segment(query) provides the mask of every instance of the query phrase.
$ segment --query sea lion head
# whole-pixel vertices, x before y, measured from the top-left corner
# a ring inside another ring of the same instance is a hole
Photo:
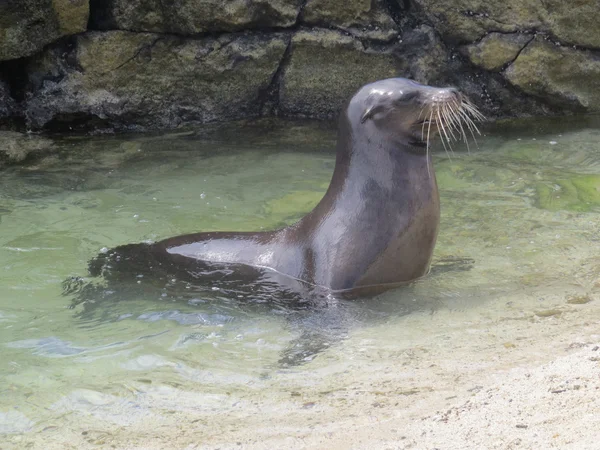
[[[361,128],[369,135],[405,146],[411,151],[416,152],[426,151],[429,147],[429,141],[437,132],[441,135],[444,146],[453,139],[466,141],[468,134],[480,133],[473,121],[485,118],[468,99],[455,88],[451,87],[442,88],[423,85],[411,80],[402,78],[390,78],[365,85],[351,99],[346,112],[352,128]]]

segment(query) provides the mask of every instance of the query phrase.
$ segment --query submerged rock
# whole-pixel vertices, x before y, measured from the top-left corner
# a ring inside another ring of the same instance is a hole
[[[89,14],[89,0],[9,0],[0,2],[0,61],[20,58],[31,55],[40,50],[46,45],[64,36],[86,31]]]
[[[0,131],[0,169],[4,164],[18,163],[23,161],[32,154],[38,154],[50,152],[54,149],[54,144],[51,140],[37,136],[14,132]]]
[[[14,410],[10,411],[0,411],[0,435],[17,434],[26,432],[31,430],[35,423],[22,413]]]
[[[552,211],[562,210],[566,210],[582,212],[590,211],[600,207],[600,175],[576,175],[567,179],[557,180],[555,184],[550,185],[545,183],[541,183],[536,186],[537,201],[535,206]]]

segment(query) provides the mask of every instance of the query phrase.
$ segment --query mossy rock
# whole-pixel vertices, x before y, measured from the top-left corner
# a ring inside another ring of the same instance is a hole
[[[504,75],[509,82],[530,95],[547,99],[549,103],[563,107],[572,107],[589,111],[600,111],[600,61],[589,50],[581,50],[570,47],[560,47],[537,36],[519,55],[516,59],[505,71]]]
[[[39,51],[48,44],[64,36],[80,33],[86,30],[89,16],[89,1],[85,0],[20,0],[18,1],[0,1],[0,61],[20,58],[29,56]]]
[[[398,35],[398,29],[389,12],[385,0],[307,0],[302,11],[302,21],[311,26],[329,27],[341,29],[362,37],[384,41],[389,41]]]
[[[195,35],[199,33],[233,31],[262,28],[290,27],[295,24],[302,4],[302,0],[226,0],[182,0],[166,2],[159,0],[113,0],[109,1],[91,1],[91,21],[94,29],[107,30],[119,29],[140,32],[172,33],[184,36]]]
[[[258,117],[261,111],[260,95],[269,87],[287,46],[286,35],[281,33],[209,36],[186,40],[176,36],[118,31],[90,32],[74,38],[72,47],[59,43],[48,48],[30,62],[31,92],[27,99],[27,118],[32,128],[37,129],[46,126],[88,121],[91,126],[97,121],[103,128],[126,128],[134,124],[149,128],[175,128],[183,122],[208,122],[218,120]],[[48,83],[48,78],[61,80]]]
[[[532,38],[530,35],[515,33],[511,34],[495,33],[490,33],[479,42],[466,46],[461,49],[474,64],[486,70],[497,71],[515,59],[523,48]]]
[[[536,205],[540,208],[552,211],[564,210],[582,212],[586,212],[594,209],[600,207],[600,175],[580,175],[567,179],[559,180],[553,185],[542,183],[536,185]]]
[[[364,47],[361,41],[338,31],[320,29],[311,31],[299,31],[292,37],[290,59],[284,70],[280,93],[280,110],[283,115],[323,118],[335,118],[346,101],[364,84],[385,78],[398,76],[397,61],[390,47],[382,50]]]

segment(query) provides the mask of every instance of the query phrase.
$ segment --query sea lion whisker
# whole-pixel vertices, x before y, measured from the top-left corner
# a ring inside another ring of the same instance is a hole
[[[443,131],[440,135],[442,144],[447,155],[449,159],[452,159],[450,154],[448,151],[445,140],[446,141],[447,141],[449,146],[452,152],[452,148],[449,141],[448,136],[444,127],[444,124],[441,118],[440,112],[440,108],[436,106],[435,110],[436,116],[437,114],[437,119],[436,124],[438,131]]]
[[[477,133],[477,134],[481,135],[481,133],[479,129],[473,120],[469,115],[467,111],[463,110],[461,110],[461,114],[463,115],[465,121],[470,128],[472,127]]]
[[[488,120],[486,116],[469,100],[465,98],[465,103],[474,114],[481,121],[486,121]]]
[[[459,113],[462,120],[469,130],[475,140],[474,132],[478,132],[478,131],[473,121],[472,120],[464,110],[460,110]]]
[[[457,141],[456,136],[454,133],[452,124],[448,116],[447,107],[446,109],[447,104],[443,104],[441,109],[442,129],[446,137],[449,146],[453,154],[454,154],[453,150],[452,141]]]
[[[463,121],[467,126],[471,134],[475,144],[477,148],[479,148],[476,137],[475,136],[475,131],[479,134],[481,134],[479,130],[476,126],[472,120],[465,111],[461,109],[459,112],[463,120]]]
[[[425,125],[429,122],[431,121],[431,117],[428,119],[424,117],[422,121],[421,119],[423,115],[426,111],[427,110],[426,105],[423,105],[420,110],[418,120],[419,121],[416,121],[421,123],[421,141],[422,141],[425,135]]]
[[[457,131],[455,123],[454,124],[452,113],[453,115],[452,106],[449,104],[444,104],[442,108],[442,114],[443,112],[444,119],[446,122],[447,128],[451,135],[454,140],[456,141],[458,140],[455,134],[454,135],[454,131]]]
[[[467,136],[463,126],[463,121],[459,113],[459,109],[453,111],[454,117],[457,122],[461,132],[462,138],[467,148],[468,153],[470,154],[470,147],[469,145]]]
[[[421,132],[421,139],[422,141],[425,135],[425,125],[429,123],[429,124],[431,123],[430,120],[424,120],[422,121]]]
[[[479,117],[477,110],[467,104],[463,102],[457,110],[461,115],[465,121],[469,121],[470,123],[474,125],[474,120],[480,120]]]
[[[454,105],[454,106],[451,110],[451,111],[453,118],[454,122],[455,120],[457,130],[461,129],[460,128],[460,124],[462,120],[459,114],[459,112],[462,108],[462,104],[459,102]]]
[[[462,119],[458,111],[460,110],[460,105],[457,105],[456,108],[450,109],[449,112],[449,116],[455,129],[460,136],[464,139],[464,132],[462,124]]]
[[[429,178],[431,178],[431,173],[429,160],[430,160],[429,154],[430,140],[430,135],[431,125],[433,118],[433,111],[431,108],[429,118],[427,122],[428,124],[427,132],[426,147],[426,160],[428,175]]]
[[[487,120],[486,116],[481,113],[474,104],[473,104],[466,98],[462,100],[461,105],[464,109],[468,110],[471,114],[476,120],[485,121]]]

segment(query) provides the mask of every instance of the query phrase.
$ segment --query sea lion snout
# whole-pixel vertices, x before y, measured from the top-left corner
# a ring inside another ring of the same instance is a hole
[[[444,103],[454,103],[459,104],[462,100],[462,95],[458,89],[451,87],[446,88],[435,88],[429,99],[431,103],[443,104]]]

